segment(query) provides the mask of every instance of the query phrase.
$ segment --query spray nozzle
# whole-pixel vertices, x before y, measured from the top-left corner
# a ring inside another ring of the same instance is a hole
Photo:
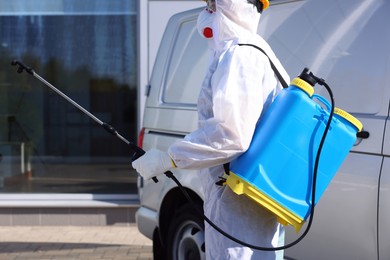
[[[14,66],[18,66],[17,71],[18,73],[22,73],[24,70],[28,73],[32,75],[34,74],[34,73],[33,69],[27,66],[23,63],[17,60],[12,60],[11,65]]]
[[[325,80],[316,76],[311,72],[310,73],[308,68],[304,68],[304,69],[298,77],[303,80],[310,84],[312,86],[313,86],[318,83],[318,84],[323,85],[325,84]]]

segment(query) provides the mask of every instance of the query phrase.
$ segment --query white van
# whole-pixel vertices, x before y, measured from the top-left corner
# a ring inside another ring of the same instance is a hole
[[[390,121],[389,117],[390,97],[390,1],[380,0],[275,0],[263,14],[260,23],[259,33],[267,40],[292,78],[299,74],[307,66],[314,74],[325,79],[332,88],[338,106],[352,114],[364,124],[364,130],[317,206],[313,226],[307,237],[296,246],[285,251],[285,259],[390,259]],[[141,136],[143,148],[147,150],[153,147],[164,150],[171,144],[196,128],[197,124],[196,103],[208,59],[207,44],[198,34],[195,27],[199,9],[176,14],[169,21],[157,55],[148,90]],[[138,181],[141,205],[136,215],[139,231],[153,240],[155,259],[188,259],[189,254],[196,259],[204,259],[204,241],[203,220],[196,214],[174,182],[164,176],[159,178],[159,183]],[[196,173],[177,170],[173,172],[201,209],[203,192]],[[290,227],[286,227],[286,244],[300,236]],[[316,86],[316,93],[327,96],[323,89]]]

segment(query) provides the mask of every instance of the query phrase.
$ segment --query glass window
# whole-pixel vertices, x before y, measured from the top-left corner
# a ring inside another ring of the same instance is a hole
[[[11,60],[17,59],[22,61],[37,73],[104,122],[114,126],[127,140],[136,140],[136,94],[137,90],[136,39],[136,1],[116,0],[43,0],[38,1],[15,0],[0,2],[0,97],[0,193],[96,193],[101,194],[136,193],[136,174],[130,172],[130,153],[127,145],[106,132],[103,128],[34,77],[26,73],[18,74],[15,67],[11,66]]]

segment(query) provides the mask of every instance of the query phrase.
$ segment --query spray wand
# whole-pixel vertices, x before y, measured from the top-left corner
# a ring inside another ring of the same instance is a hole
[[[131,149],[133,151],[132,158],[133,161],[137,159],[143,155],[145,151],[132,142],[131,142],[125,138],[120,134],[118,132],[115,128],[108,124],[102,121],[69,97],[62,92],[47,81],[35,72],[32,68],[27,66],[23,63],[17,60],[13,60],[10,64],[14,66],[18,66],[17,71],[18,73],[22,73],[25,71],[36,78],[54,91],[81,111],[93,120],[100,125],[109,133],[115,136],[128,145]],[[153,181],[157,183],[158,179],[154,176]]]

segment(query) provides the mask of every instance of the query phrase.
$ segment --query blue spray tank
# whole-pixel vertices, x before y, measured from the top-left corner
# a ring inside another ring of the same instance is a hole
[[[268,109],[259,120],[250,147],[246,152],[230,163],[230,172],[226,183],[235,193],[240,195],[244,194],[274,213],[282,225],[293,225],[298,232],[311,212],[313,184],[313,176],[316,157],[331,111],[331,106],[325,98],[314,94],[314,85],[319,81],[312,73],[308,73],[308,69],[304,69],[300,76],[292,80],[290,85],[281,91]],[[334,113],[325,139],[322,146],[321,156],[318,163],[314,205],[318,202],[355,142],[357,132],[362,131],[362,124],[354,117],[348,113],[338,108],[334,108]]]

